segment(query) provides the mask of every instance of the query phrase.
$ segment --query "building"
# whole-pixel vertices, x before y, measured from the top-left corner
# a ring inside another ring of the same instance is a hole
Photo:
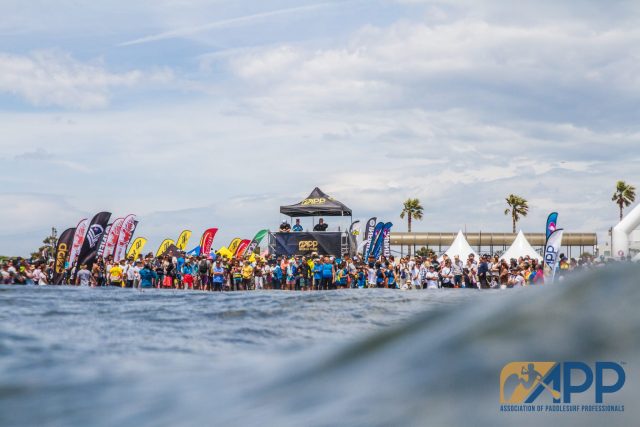
[[[390,237],[392,249],[403,256],[410,252],[414,253],[422,247],[432,250],[438,254],[443,253],[451,245],[458,232],[392,232]],[[492,254],[505,251],[513,242],[518,234],[510,233],[477,232],[464,233],[471,247],[479,253],[488,253]],[[598,241],[596,233],[574,233],[564,232],[562,249],[568,257],[577,257],[586,252],[596,255],[598,254]],[[542,254],[546,238],[545,233],[524,233],[530,244]]]

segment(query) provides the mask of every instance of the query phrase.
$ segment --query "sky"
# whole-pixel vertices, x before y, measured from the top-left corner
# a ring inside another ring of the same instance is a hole
[[[147,250],[154,250],[164,238],[176,238],[183,228],[194,230],[194,242],[206,227],[220,227],[214,247],[225,245],[235,236],[250,238],[260,228],[276,229],[282,218],[278,206],[301,201],[316,186],[348,205],[362,221],[374,215],[395,224],[394,231],[406,231],[406,222],[399,218],[404,199],[418,197],[424,207],[424,219],[413,224],[414,231],[511,231],[511,219],[504,215],[505,197],[513,193],[528,199],[531,211],[518,225],[526,232],[542,232],[548,212],[558,210],[565,231],[598,232],[601,240],[617,221],[617,207],[610,201],[618,179],[640,186],[640,1],[366,0],[147,0],[43,1],[2,0],[0,12],[0,255],[25,255],[38,247],[53,225],[60,232],[99,211],[111,211],[114,218],[135,212],[141,220],[136,235],[149,238]]]

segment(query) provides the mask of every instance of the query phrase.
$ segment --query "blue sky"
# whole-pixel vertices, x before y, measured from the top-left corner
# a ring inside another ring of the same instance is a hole
[[[141,219],[138,235],[148,236],[150,249],[187,227],[197,234],[211,225],[221,228],[215,245],[225,245],[233,236],[250,237],[260,228],[278,226],[278,206],[302,200],[315,185],[349,205],[359,219],[374,215],[395,222],[397,231],[407,229],[398,216],[404,198],[419,197],[425,208],[425,218],[413,229],[509,231],[511,220],[503,215],[505,196],[513,192],[530,200],[530,214],[520,225],[526,231],[541,231],[548,211],[559,210],[561,224],[569,231],[603,232],[616,222],[616,208],[610,200],[617,178],[640,185],[640,29],[640,5],[633,1],[427,1],[415,0],[329,1],[211,1],[189,0],[58,2],[5,0],[0,5],[0,201],[0,254],[27,254],[53,225],[61,231],[102,209],[120,216],[135,212]]]

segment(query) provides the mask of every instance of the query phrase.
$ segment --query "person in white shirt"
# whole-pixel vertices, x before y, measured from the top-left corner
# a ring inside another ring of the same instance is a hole
[[[128,262],[126,268],[125,272],[126,280],[126,288],[132,288],[137,287],[137,281],[139,281],[139,275],[140,267],[137,265],[131,265],[131,262]]]
[[[131,261],[127,259],[127,260],[124,261],[124,265],[122,267],[123,271],[123,275],[126,287],[129,287],[128,278],[128,274],[127,276],[128,271],[131,267]]]
[[[400,288],[404,288],[408,281],[410,274],[405,263],[401,260],[399,264],[399,271],[398,280],[399,286]]]
[[[10,284],[11,282],[11,276],[8,270],[8,265],[6,264],[5,263],[0,271],[0,279],[1,279],[0,283],[5,284]]]
[[[440,272],[442,277],[442,287],[450,288],[453,287],[453,275],[451,267],[451,261],[450,259],[446,259],[444,263],[444,266],[442,267]]]
[[[265,268],[260,264],[258,264],[254,266],[254,289],[256,290],[260,290],[264,289],[264,276],[266,275]]]
[[[508,280],[508,287],[523,287],[525,283],[525,281],[520,268],[514,268],[516,269],[512,269],[512,271],[511,275]]]
[[[474,254],[472,253],[473,254],[469,254],[468,258],[467,263],[471,265],[477,270],[478,265],[478,261],[475,258]]]
[[[451,272],[453,276],[453,283],[454,287],[459,288],[465,286],[463,278],[464,268],[464,263],[460,260],[458,255],[454,255],[454,260],[451,265]]]
[[[371,288],[377,287],[376,286],[376,279],[377,279],[376,275],[377,271],[376,270],[375,265],[369,265],[367,272],[367,282],[368,282],[367,286]]]
[[[11,277],[15,277],[17,275],[17,271],[12,261],[9,261],[7,269],[7,271]]]
[[[272,275],[273,271],[272,266],[271,268],[267,262],[262,268],[263,272],[263,287],[266,289],[272,289]]]
[[[416,289],[421,289],[422,287],[422,283],[421,279],[420,268],[419,266],[414,264],[411,270],[411,283],[413,288]]]
[[[430,265],[427,273],[425,279],[426,279],[427,289],[438,289],[438,274],[435,270],[435,266],[434,265]]]
[[[420,270],[419,275],[420,273],[420,281],[421,287],[422,289],[426,289],[426,275],[428,272],[429,264],[428,260],[424,260],[419,266]]]
[[[43,268],[41,265],[37,265],[34,270],[32,274],[32,279],[35,285],[47,285],[47,278],[45,274],[42,269]]]
[[[82,265],[80,269],[77,274],[76,281],[76,285],[83,286],[89,286],[91,281],[91,274],[86,265]]]

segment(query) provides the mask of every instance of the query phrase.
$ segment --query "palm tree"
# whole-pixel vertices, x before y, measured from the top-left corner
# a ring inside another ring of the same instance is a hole
[[[509,207],[504,211],[505,215],[512,215],[513,232],[515,235],[516,231],[516,225],[520,217],[525,217],[528,213],[528,204],[527,200],[517,195],[511,194],[505,199]]]
[[[623,181],[617,181],[616,188],[616,192],[613,194],[612,199],[619,207],[620,213],[620,222],[623,218],[623,208],[632,204],[635,200],[635,187],[627,184]]]
[[[419,199],[413,199],[409,198],[404,202],[403,209],[400,215],[400,219],[404,219],[405,215],[407,216],[408,226],[408,232],[411,232],[412,219],[422,220],[423,214],[423,208],[420,203]]]
[[[404,219],[405,215],[407,216],[408,226],[408,232],[411,232],[412,219],[422,220],[423,214],[423,209],[418,198],[412,199],[410,198],[405,201],[403,205],[403,209],[400,215],[400,219]],[[411,248],[409,245],[408,250],[408,254],[411,255]]]

